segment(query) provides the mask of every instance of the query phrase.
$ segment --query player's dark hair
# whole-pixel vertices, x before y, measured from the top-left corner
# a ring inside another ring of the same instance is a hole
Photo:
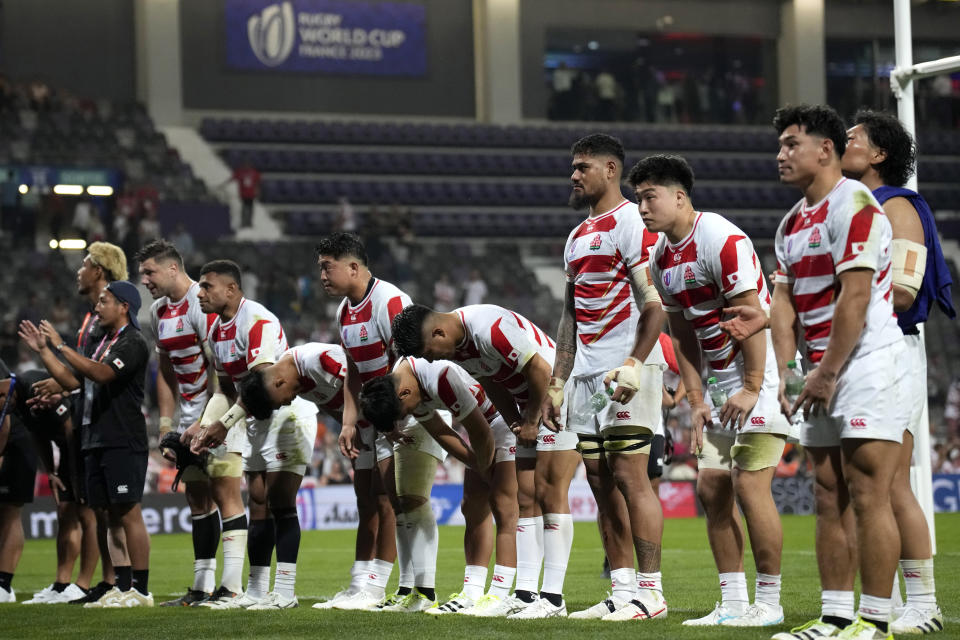
[[[634,189],[640,184],[646,182],[656,185],[674,185],[682,187],[689,197],[692,191],[694,180],[694,172],[688,163],[683,157],[671,155],[659,154],[643,158],[629,171],[628,182]]]
[[[899,119],[888,113],[862,109],[855,114],[855,124],[863,126],[871,145],[886,152],[886,159],[875,167],[885,185],[903,187],[915,170],[917,149],[912,137],[903,126]]]
[[[387,374],[370,380],[363,384],[359,397],[360,410],[364,418],[372,424],[377,431],[386,433],[393,430],[395,422],[401,418],[401,409],[400,402],[397,396],[395,383],[392,375]]]
[[[795,125],[801,128],[809,135],[815,135],[832,141],[838,158],[842,156],[845,150],[847,136],[844,124],[838,113],[831,107],[824,105],[802,105],[788,105],[777,110],[773,120],[773,125],[779,135],[788,127]]]
[[[154,259],[158,261],[165,260],[175,260],[182,272],[184,266],[182,256],[173,244],[164,239],[156,239],[143,246],[134,256],[137,262],[142,263],[149,259]]]
[[[267,391],[267,385],[262,370],[256,370],[241,381],[239,389],[240,399],[249,414],[258,420],[263,420],[269,418],[275,409]]]
[[[625,154],[623,145],[620,140],[612,136],[600,133],[588,135],[580,139],[571,146],[571,155],[575,156],[580,155],[594,157],[606,155],[616,158],[622,167],[625,162]]]
[[[401,312],[394,317],[391,326],[394,344],[399,356],[404,357],[409,356],[420,357],[424,351],[423,326],[426,320],[434,311],[426,306],[415,304],[404,308]]]
[[[334,232],[320,240],[315,249],[317,257],[326,255],[338,260],[345,256],[350,256],[354,257],[364,265],[368,265],[368,256],[363,243],[359,237],[355,234],[347,232]]]
[[[219,275],[225,275],[234,279],[238,286],[242,291],[242,284],[241,271],[238,264],[230,260],[223,259],[219,259],[208,262],[201,267],[200,276],[210,273],[215,273]]]

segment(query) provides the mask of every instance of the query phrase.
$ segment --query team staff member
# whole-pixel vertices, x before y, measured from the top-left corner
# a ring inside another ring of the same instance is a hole
[[[31,405],[32,389],[35,384],[50,377],[47,372],[40,370],[27,371],[13,377],[0,366],[0,375],[11,376],[0,381],[0,405],[10,397],[9,414],[19,419],[31,439],[37,457],[47,472],[49,484],[57,505],[58,526],[57,531],[57,565],[55,581],[38,592],[23,604],[45,604],[66,603],[86,596],[99,557],[95,536],[82,537],[84,524],[94,531],[95,523],[93,512],[79,501],[77,487],[80,482],[80,466],[76,463],[80,441],[72,426],[70,401],[63,398],[49,406]],[[19,481],[32,498],[36,466],[31,469],[21,464],[24,471]],[[76,583],[70,583],[74,565],[79,556],[81,561]],[[55,443],[60,451],[59,465],[54,464],[51,443]],[[0,498],[7,495],[0,482]]]
[[[153,606],[153,599],[148,590],[149,541],[140,506],[146,473],[148,450],[145,420],[141,410],[144,394],[144,381],[149,350],[140,330],[137,315],[141,302],[137,288],[127,281],[113,281],[101,292],[96,308],[104,334],[89,358],[82,356],[67,345],[48,321],[42,321],[39,329],[25,321],[21,326],[21,334],[29,346],[39,353],[44,364],[64,389],[81,388],[84,405],[81,445],[84,457],[87,498],[91,507],[107,513],[110,554],[118,578],[116,586],[95,602],[87,603],[84,607],[120,607]],[[52,352],[57,350],[82,379],[78,379]]]

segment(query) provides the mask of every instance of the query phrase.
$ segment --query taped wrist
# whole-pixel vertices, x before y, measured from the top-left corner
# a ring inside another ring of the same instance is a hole
[[[555,406],[559,406],[562,404],[564,397],[564,387],[566,381],[562,378],[556,377],[552,377],[547,389],[547,395],[551,402]]]
[[[205,407],[200,420],[200,425],[204,426],[212,424],[221,418],[228,410],[230,406],[229,401],[223,393],[215,393],[209,399]]]
[[[640,384],[640,380],[643,363],[638,361],[636,358],[631,357],[627,359],[633,364],[625,364],[610,372],[607,376],[612,376],[616,373],[616,380],[618,387],[623,387],[635,391],[639,389]]]
[[[159,418],[159,434],[161,437],[172,430],[173,426],[173,419],[168,416],[164,416]]]
[[[234,426],[237,423],[245,419],[247,415],[246,411],[239,403],[235,403],[220,419],[220,421],[224,426],[228,430]]]

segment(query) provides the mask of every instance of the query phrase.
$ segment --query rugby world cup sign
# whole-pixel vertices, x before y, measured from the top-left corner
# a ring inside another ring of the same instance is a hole
[[[338,0],[224,0],[226,63],[232,69],[251,71],[283,71],[321,73],[422,76],[426,74],[425,6],[420,4],[397,2],[358,2]]]

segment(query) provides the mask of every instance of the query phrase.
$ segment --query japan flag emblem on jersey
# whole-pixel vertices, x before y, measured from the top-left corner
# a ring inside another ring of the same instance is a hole
[[[125,365],[124,364],[122,360],[118,358],[117,358],[112,361],[112,362],[117,368],[118,369],[123,369]]]
[[[862,253],[865,249],[865,243],[853,243],[851,248],[854,254],[858,254]]]

